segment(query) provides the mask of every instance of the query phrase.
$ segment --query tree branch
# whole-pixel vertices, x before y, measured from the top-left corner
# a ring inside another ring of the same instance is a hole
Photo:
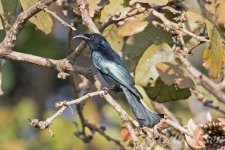
[[[224,104],[225,104],[225,95],[223,91],[221,91],[220,87],[214,82],[208,78],[195,68],[191,65],[189,61],[179,52],[177,52],[176,56],[179,61],[186,67],[189,72],[194,78],[196,82],[204,87],[211,93],[221,102]]]
[[[50,127],[50,126],[56,118],[60,116],[67,108],[71,107],[71,105],[77,104],[81,103],[81,102],[86,100],[91,97],[98,96],[96,95],[101,95],[105,94],[105,91],[101,90],[103,91],[98,91],[90,93],[87,94],[77,99],[70,101],[65,101],[59,102],[55,104],[56,108],[60,107],[60,109],[50,117],[48,118],[44,121],[40,121],[36,119],[34,119],[30,120],[31,125],[37,128],[42,129],[46,129]]]
[[[211,41],[203,36],[199,36],[193,33],[173,22],[172,22],[165,17],[162,13],[160,13],[157,11],[153,9],[151,9],[152,14],[156,17],[158,18],[164,23],[165,27],[168,27],[169,29],[182,31],[184,33],[194,38],[199,41],[205,42],[209,42]]]
[[[196,90],[192,90],[192,93],[194,93],[199,101],[203,103],[203,105],[204,105],[210,108],[220,112],[224,114],[225,114],[225,110],[219,106],[213,104],[213,101],[209,100],[200,92]]]
[[[7,54],[11,52],[13,47],[15,46],[15,43],[17,39],[17,37],[20,32],[24,27],[25,24],[27,20],[42,10],[47,6],[48,6],[54,2],[56,1],[54,0],[40,0],[40,1],[36,3],[32,6],[26,10],[19,14],[16,20],[12,26],[9,31],[6,32],[6,35],[4,39],[0,44],[0,53]]]
[[[63,25],[66,27],[68,27],[72,29],[74,31],[77,29],[73,26],[69,24],[63,20],[54,12],[46,8],[44,8],[44,11],[52,16]]]
[[[72,71],[83,75],[86,76],[88,76],[88,72],[89,73],[87,68],[84,68],[77,65],[72,65],[72,63],[70,63],[68,59],[64,58],[65,59],[58,60],[47,58],[42,57],[29,54],[13,51],[12,52],[5,54],[7,53],[0,53],[0,58],[7,59],[9,59],[17,61],[25,62],[34,64],[42,66],[57,69],[55,70],[59,71],[59,75],[61,73],[65,73],[67,77],[69,75],[68,73]],[[59,77],[61,78],[60,75]]]
[[[97,27],[94,23],[89,14],[88,10],[87,6],[88,7],[87,1],[85,0],[77,0],[77,3],[79,7],[80,13],[82,17],[83,24],[87,26],[91,32],[98,33],[100,33]]]

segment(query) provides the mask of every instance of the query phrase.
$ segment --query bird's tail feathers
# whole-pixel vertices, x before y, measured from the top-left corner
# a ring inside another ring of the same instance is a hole
[[[135,95],[126,88],[124,87],[122,87],[123,92],[124,92],[128,102],[132,110],[138,121],[141,126],[147,126],[152,127],[159,122],[162,117],[163,119],[163,115],[161,114],[157,114],[151,111],[147,106],[139,97]]]

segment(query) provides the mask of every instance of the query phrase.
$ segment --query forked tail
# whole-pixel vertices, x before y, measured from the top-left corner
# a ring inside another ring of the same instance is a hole
[[[162,117],[163,119],[163,115],[161,114],[157,114],[153,112],[152,112],[144,105],[139,97],[135,95],[126,88],[126,87],[123,86],[121,87],[124,93],[131,108],[138,121],[141,126],[145,126],[152,127],[159,122]]]

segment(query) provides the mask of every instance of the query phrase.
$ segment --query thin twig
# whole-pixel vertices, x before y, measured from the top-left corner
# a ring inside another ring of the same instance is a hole
[[[193,135],[186,129],[180,125],[168,119],[166,119],[162,121],[165,122],[169,125],[173,127],[182,133],[183,133],[192,137]]]
[[[7,54],[11,52],[13,47],[15,46],[15,43],[17,39],[18,34],[19,34],[24,27],[27,20],[45,8],[51,4],[55,2],[55,0],[40,0],[32,6],[26,10],[19,14],[16,20],[12,26],[9,31],[6,32],[6,35],[4,39],[0,44],[0,53],[2,53]]]
[[[5,30],[8,31],[11,27],[11,26],[6,16],[4,15],[6,14],[0,14],[0,17],[2,20],[3,21]]]
[[[85,127],[88,127],[89,128],[91,132],[97,132],[103,136],[109,141],[111,141],[115,143],[117,145],[123,150],[126,150],[126,148],[122,145],[120,141],[111,137],[105,133],[105,131],[104,127],[97,127],[96,125],[92,124],[87,121],[85,121]]]
[[[198,40],[199,41],[205,42],[209,42],[211,41],[203,36],[199,36],[189,31],[185,28],[184,28],[173,22],[172,22],[165,17],[164,14],[160,13],[157,11],[153,9],[151,10],[153,15],[160,19],[165,25],[167,27],[173,30],[177,30],[181,31],[186,34]]]
[[[77,0],[77,3],[79,7],[80,13],[81,14],[83,23],[88,27],[90,31],[96,33],[100,33],[97,27],[90,16],[88,10],[88,5],[86,0]]]
[[[56,13],[52,11],[47,8],[44,8],[44,11],[52,16],[64,26],[67,27],[71,28],[73,31],[76,31],[76,28],[66,22],[59,17]]]
[[[72,105],[81,103],[81,102],[86,100],[91,97],[93,97],[98,95],[102,95],[106,92],[102,90],[103,91],[98,91],[90,93],[87,94],[77,99],[70,101],[64,101],[56,103],[56,107],[60,107],[60,109],[50,117],[48,118],[44,121],[38,121],[38,122],[33,119],[30,121],[32,126],[36,127],[37,128],[43,129],[47,129],[53,122],[56,118],[60,116],[66,109]]]
[[[225,95],[223,91],[221,91],[220,87],[214,82],[208,78],[195,68],[193,67],[187,59],[187,58],[184,57],[181,53],[177,52],[176,55],[178,60],[184,65],[195,80],[196,82],[204,87],[211,93],[221,102],[224,104],[225,104]]]
[[[196,90],[192,90],[192,93],[194,93],[199,101],[203,103],[205,106],[210,107],[210,108],[220,112],[224,114],[225,114],[225,110],[221,108],[219,107],[221,106],[218,106],[214,105],[212,101],[207,99],[202,93]]]
[[[3,76],[2,71],[5,61],[4,59],[0,59],[0,96],[4,94],[4,92],[2,88],[2,86]]]
[[[162,113],[160,114],[164,114],[168,116],[168,118],[177,123],[179,123],[179,122],[170,110],[167,109],[166,106],[160,103],[154,102],[152,102],[153,105],[157,112]]]

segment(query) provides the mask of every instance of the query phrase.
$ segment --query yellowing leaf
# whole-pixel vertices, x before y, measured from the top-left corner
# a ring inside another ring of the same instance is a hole
[[[207,3],[206,2],[205,7],[212,15],[214,20],[218,21],[221,24],[225,27],[225,0],[219,0],[215,1],[211,1],[211,3]]]
[[[212,21],[211,23],[209,20],[202,16],[202,14],[192,11],[186,11],[185,13],[186,19],[187,17],[188,29],[189,27],[191,31],[199,31],[199,28],[204,24],[208,25],[212,25]]]
[[[1,0],[0,1],[0,15],[3,14],[4,14],[3,8]],[[1,17],[0,20],[0,30],[4,29]]]
[[[0,14],[4,14],[3,5],[2,4],[2,0],[0,0]]]
[[[204,19],[205,19],[202,15],[196,12],[191,11],[187,11],[186,10],[185,15],[187,18],[187,19],[191,19],[196,22],[204,23]]]
[[[225,0],[217,0],[217,6],[215,11],[216,15],[216,20],[220,23],[225,27]]]
[[[143,31],[128,37],[124,46],[123,52],[124,56],[129,56],[129,60],[127,64],[128,66],[132,66],[137,65],[137,63],[140,58],[139,56],[141,56],[148,47],[153,44],[159,44],[164,42],[166,43],[170,43],[172,42],[171,38],[171,34],[161,29],[163,28],[159,27],[154,27],[150,22],[149,24]]]
[[[100,0],[87,0],[89,9],[89,13],[91,17],[93,17],[95,12],[95,10],[97,7],[97,5],[102,1]]]
[[[37,28],[47,34],[51,32],[52,31],[53,23],[51,17],[46,13],[42,11],[40,12],[31,18],[29,19],[32,23],[36,25]],[[25,11],[27,9],[37,2],[39,1],[37,0],[20,0],[22,6]]]
[[[127,22],[123,25],[119,27],[118,31],[119,35],[124,36],[129,36],[140,32],[143,31],[148,24],[148,22],[146,21],[140,21],[142,22],[136,21],[131,21]]]
[[[155,64],[160,63],[158,62],[173,61],[174,59],[174,55],[172,50],[168,44],[164,43],[157,45],[154,44],[149,47],[143,54],[138,63],[135,72],[135,83],[142,86],[146,86],[149,82],[149,78],[153,78],[153,80],[157,80],[156,79],[159,75],[155,67]]]
[[[1,18],[0,20],[0,30],[3,30],[4,29],[3,24]]]
[[[161,62],[157,64],[156,65],[156,69],[157,69],[161,79],[165,84],[170,85],[175,84],[180,88],[192,88],[194,87],[194,83],[191,78],[184,75],[184,71],[177,65],[167,62]]]
[[[118,12],[120,12],[122,16],[131,8],[127,7],[124,7],[123,5],[125,1],[126,0],[110,0],[109,4],[104,7],[101,13],[100,20],[100,22],[104,22],[107,18],[113,15]]]
[[[140,14],[132,17],[130,17],[125,20],[123,25],[119,26],[118,33],[119,35],[124,36],[130,36],[134,34],[138,33],[142,31],[147,27],[148,23],[147,21],[142,21],[147,17],[146,14]]]
[[[200,24],[204,24],[205,20],[204,17],[203,17],[198,13],[191,11],[187,11],[186,10],[185,15],[187,19],[188,26],[192,32],[193,31],[194,31],[198,29]]]
[[[103,31],[103,36],[105,37],[112,47],[116,52],[120,52],[121,51],[124,44],[124,41],[122,37],[118,35],[118,29],[116,25],[112,24]]]
[[[209,70],[209,73],[211,77],[216,78],[218,77],[222,69],[223,61],[224,51],[222,43],[219,32],[215,26],[211,27],[208,26],[208,34],[211,42],[209,48],[207,48],[204,52],[203,56],[204,62],[204,67]]]
[[[164,5],[168,3],[168,0],[137,0],[137,2],[144,3],[155,4],[160,5]]]

